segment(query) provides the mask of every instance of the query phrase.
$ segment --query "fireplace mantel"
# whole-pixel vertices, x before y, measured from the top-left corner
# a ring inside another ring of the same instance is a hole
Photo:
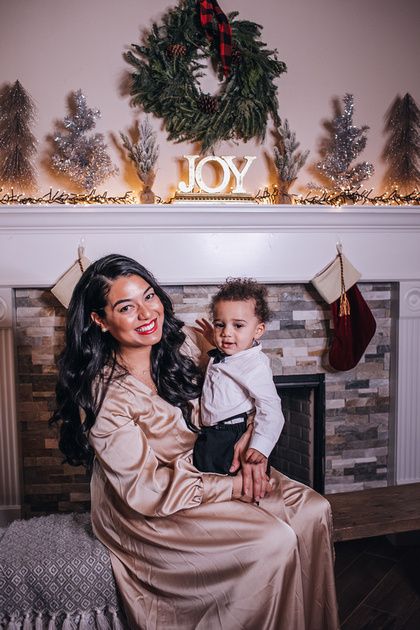
[[[250,276],[267,283],[306,283],[334,257],[337,243],[341,243],[345,254],[362,273],[362,282],[398,282],[399,304],[396,320],[395,384],[394,397],[396,437],[395,460],[395,481],[402,484],[420,480],[420,425],[419,420],[420,398],[420,207],[324,206],[217,205],[189,205],[175,204],[150,206],[0,206],[0,422],[2,433],[0,452],[0,523],[19,515],[20,499],[20,472],[16,417],[13,308],[14,288],[51,287],[76,258],[78,246],[84,244],[86,256],[92,260],[108,253],[123,253],[139,260],[164,284],[216,284],[231,276]]]
[[[0,286],[50,286],[75,261],[78,244],[84,242],[87,257],[94,259],[111,252],[128,254],[151,268],[160,281],[168,284],[221,282],[228,275],[248,275],[265,282],[308,282],[334,255],[337,242],[341,242],[346,255],[361,272],[365,281],[387,281],[418,280],[420,276],[420,208],[408,207],[345,206],[341,207],[311,206],[235,205],[187,205],[176,204],[149,206],[7,206],[0,208]]]

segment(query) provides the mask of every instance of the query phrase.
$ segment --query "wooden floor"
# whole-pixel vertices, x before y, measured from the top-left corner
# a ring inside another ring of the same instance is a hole
[[[336,543],[336,584],[342,630],[420,630],[420,532],[410,534],[400,535],[395,546],[390,539],[384,536]]]

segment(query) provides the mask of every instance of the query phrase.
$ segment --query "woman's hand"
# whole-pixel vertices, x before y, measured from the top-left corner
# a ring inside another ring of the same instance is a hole
[[[244,495],[243,490],[243,481],[241,472],[238,472],[236,476],[233,479],[233,487],[232,498],[238,500],[249,503],[253,502],[253,498],[250,496]]]
[[[252,423],[234,446],[234,455],[230,469],[230,473],[241,469],[235,479],[241,474],[242,488],[242,494],[251,500],[258,501],[271,491],[271,486],[266,472],[267,466],[267,458],[263,456],[263,460],[258,463],[250,463],[246,461],[246,455],[249,443],[252,433]]]
[[[214,328],[212,324],[205,318],[195,320],[197,325],[193,327],[194,330],[203,335],[210,345],[215,346],[214,332]]]

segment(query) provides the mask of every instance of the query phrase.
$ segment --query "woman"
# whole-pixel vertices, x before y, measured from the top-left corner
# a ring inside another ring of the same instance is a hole
[[[111,255],[98,260],[86,270],[75,289],[69,307],[65,349],[61,357],[54,422],[59,422],[61,431],[60,447],[69,463],[92,465],[91,495],[93,528],[98,538],[109,548],[113,569],[131,629],[154,630],[334,630],[338,629],[330,533],[329,503],[313,491],[274,471],[270,482],[271,492],[265,496],[266,479],[259,480],[261,469],[256,467],[245,477],[247,496],[243,489],[243,476],[240,471],[235,477],[200,472],[192,465],[192,451],[197,433],[198,398],[202,381],[203,354],[199,335],[183,330],[183,324],[174,316],[171,301],[152,275],[136,261],[123,256]],[[239,455],[247,448],[249,433],[237,449]]]

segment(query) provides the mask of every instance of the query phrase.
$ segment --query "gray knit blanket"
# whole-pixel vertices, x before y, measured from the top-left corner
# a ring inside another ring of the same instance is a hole
[[[0,530],[0,627],[9,630],[92,630],[121,630],[125,628],[122,611],[118,599],[108,551],[93,534],[90,523],[90,514],[55,514],[47,516],[15,521],[4,530]]]

